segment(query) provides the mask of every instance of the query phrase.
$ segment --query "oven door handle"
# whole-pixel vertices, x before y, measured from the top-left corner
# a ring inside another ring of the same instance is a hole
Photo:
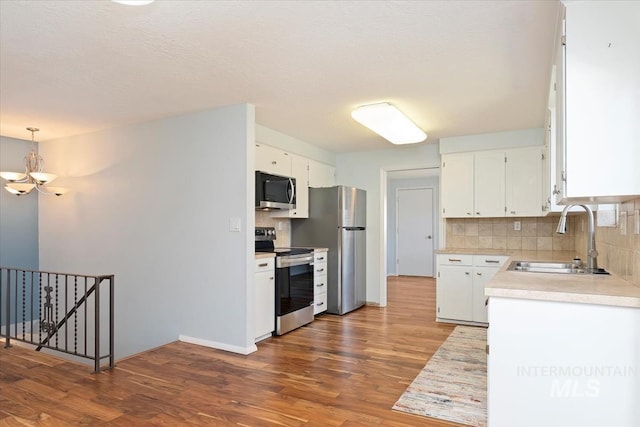
[[[294,266],[312,264],[314,256],[312,252],[311,254],[298,257],[296,256],[291,257],[287,256],[288,257],[276,257],[276,267],[279,268],[291,267]]]

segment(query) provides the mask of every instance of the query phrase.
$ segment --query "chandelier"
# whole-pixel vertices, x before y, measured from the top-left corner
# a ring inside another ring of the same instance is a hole
[[[0,172],[0,177],[8,182],[4,188],[9,192],[16,195],[20,195],[29,194],[34,188],[39,192],[44,194],[60,196],[68,192],[68,189],[61,187],[47,187],[46,185],[50,183],[57,178],[57,175],[43,172],[44,166],[44,160],[36,151],[34,138],[35,132],[39,131],[39,128],[28,127],[27,130],[31,132],[32,140],[32,146],[31,150],[24,158],[25,168],[25,172]]]

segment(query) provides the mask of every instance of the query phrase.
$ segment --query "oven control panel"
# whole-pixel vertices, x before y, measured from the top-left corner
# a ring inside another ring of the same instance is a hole
[[[274,227],[255,227],[255,241],[260,241],[275,240],[276,238],[276,231]]]

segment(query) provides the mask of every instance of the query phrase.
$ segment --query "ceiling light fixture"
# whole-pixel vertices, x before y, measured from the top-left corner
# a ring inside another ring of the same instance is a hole
[[[112,0],[113,2],[125,5],[134,6],[140,6],[147,5],[154,2],[154,0]]]
[[[60,187],[47,187],[45,186],[58,177],[53,174],[43,172],[44,166],[44,160],[36,151],[35,146],[34,133],[40,130],[38,128],[28,127],[27,130],[31,132],[32,136],[32,149],[24,158],[25,168],[25,172],[0,172],[0,177],[8,182],[4,188],[11,193],[17,195],[29,194],[34,188],[40,193],[59,196],[68,192],[68,189]]]
[[[351,116],[355,120],[394,144],[409,144],[424,141],[427,137],[426,133],[416,126],[412,121],[393,105],[386,102],[367,105],[362,106],[352,111]]]

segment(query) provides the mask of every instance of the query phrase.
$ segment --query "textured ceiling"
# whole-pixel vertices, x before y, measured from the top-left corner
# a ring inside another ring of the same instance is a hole
[[[182,1],[159,0],[146,7],[129,7],[106,1],[0,1],[0,134],[29,140],[27,126],[40,126],[40,141],[244,102],[255,104],[258,123],[335,152],[385,148],[391,145],[352,120],[349,112],[359,105],[382,101],[393,102],[429,134],[428,142],[445,137],[543,126],[550,74],[554,29],[558,5],[556,1]]]

